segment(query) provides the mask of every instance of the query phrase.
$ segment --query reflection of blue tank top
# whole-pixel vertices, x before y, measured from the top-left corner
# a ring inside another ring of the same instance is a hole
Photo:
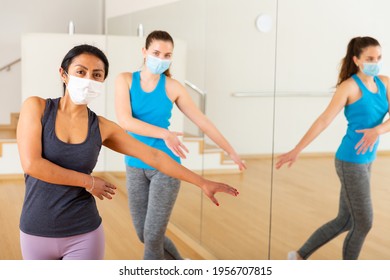
[[[352,77],[358,85],[362,93],[362,97],[355,102],[346,106],[344,111],[348,124],[346,135],[344,136],[336,154],[336,158],[340,160],[355,163],[367,163],[371,162],[375,159],[377,147],[378,147],[379,139],[375,144],[371,153],[368,149],[364,155],[360,154],[358,155],[355,146],[360,141],[364,134],[355,132],[355,130],[372,128],[382,123],[385,116],[389,109],[389,106],[385,86],[379,78],[375,76],[374,79],[378,89],[377,93],[370,92],[356,74],[352,76]]]
[[[166,76],[162,73],[155,89],[151,92],[146,92],[141,88],[140,81],[140,71],[132,73],[132,82],[130,90],[130,95],[132,114],[133,117],[147,123],[163,128],[168,129],[170,123],[171,113],[173,106],[173,104],[167,95],[165,87],[166,81]],[[180,158],[174,155],[162,139],[139,135],[134,133],[128,132],[131,135],[138,140],[150,146],[165,152],[172,158],[180,163]],[[136,158],[128,156],[125,156],[125,162],[128,166],[147,169],[155,169],[142,161]]]

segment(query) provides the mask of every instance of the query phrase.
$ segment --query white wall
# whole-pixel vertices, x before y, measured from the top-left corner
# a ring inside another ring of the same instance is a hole
[[[0,68],[11,62],[21,57],[21,37],[23,33],[38,32],[45,32],[68,33],[68,24],[70,20],[74,20],[76,33],[95,34],[102,34],[104,25],[103,10],[103,0],[69,0],[65,1],[55,0],[35,0],[31,1],[17,0],[10,1],[6,0],[0,0]],[[9,123],[9,116],[11,112],[19,112],[21,101],[21,69],[20,64],[16,64],[9,72],[4,71],[0,72],[0,83],[1,87],[0,98],[0,124],[5,124]]]
[[[106,18],[110,18],[126,14],[145,9],[150,8],[151,8],[173,2],[177,1],[179,0],[141,0],[143,1],[137,0],[106,0],[105,3],[105,10]]]

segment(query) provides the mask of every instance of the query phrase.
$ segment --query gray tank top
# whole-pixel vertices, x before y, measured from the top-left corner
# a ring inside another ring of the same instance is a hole
[[[75,186],[73,187],[48,183],[37,179],[29,175],[25,175],[26,191],[20,221],[20,230],[28,234],[47,237],[65,237],[89,232],[98,228],[101,223],[101,218],[99,215],[94,197],[82,187]],[[97,162],[102,143],[98,119],[95,113],[88,108],[89,127],[87,139],[82,143],[78,144],[71,144],[65,143],[58,139],[55,133],[55,122],[60,98],[55,99],[47,99],[46,106],[42,120],[42,157],[62,167],[84,173],[89,174],[92,172]]]

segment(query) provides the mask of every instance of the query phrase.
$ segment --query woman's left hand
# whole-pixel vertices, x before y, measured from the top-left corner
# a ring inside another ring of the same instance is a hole
[[[372,129],[367,129],[355,130],[355,132],[359,133],[363,133],[363,136],[360,141],[356,144],[355,149],[356,151],[357,149],[357,154],[362,154],[364,155],[367,151],[369,149],[371,153],[374,147],[374,146],[378,139],[379,135],[379,134],[375,128],[370,128]]]
[[[229,194],[233,196],[237,196],[239,194],[238,190],[226,184],[212,181],[208,180],[206,180],[204,185],[200,186],[206,196],[216,205],[219,206],[219,201],[215,198],[215,194],[218,192],[223,192]]]
[[[183,136],[183,133],[181,132],[177,132],[167,131],[167,134],[164,139],[165,143],[170,150],[177,156],[184,159],[186,158],[185,152],[188,153],[189,153],[189,151],[187,147],[182,143],[178,137],[179,136]]]

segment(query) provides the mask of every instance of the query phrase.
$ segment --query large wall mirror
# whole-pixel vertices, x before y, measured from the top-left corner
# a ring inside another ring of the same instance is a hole
[[[355,36],[370,36],[376,38],[382,46],[383,63],[382,74],[389,75],[390,71],[388,56],[390,43],[387,28],[389,21],[385,11],[389,5],[386,1],[314,1],[300,0],[296,1],[278,0],[278,29],[276,90],[275,105],[275,135],[274,139],[275,155],[289,151],[294,147],[316,119],[326,108],[332,97],[338,76],[341,59],[345,56],[349,41]],[[271,244],[271,259],[286,259],[287,251],[298,250],[317,228],[336,217],[338,210],[340,186],[334,163],[335,153],[347,129],[347,123],[342,110],[334,121],[304,150],[296,163],[290,168],[283,167],[273,173],[273,198]],[[390,259],[389,251],[390,241],[389,236],[387,200],[389,196],[388,187],[388,151],[390,147],[389,135],[382,135],[380,141],[377,160],[372,164],[371,191],[374,214],[373,224],[360,253],[359,259]],[[313,253],[309,259],[341,259],[346,233],[343,233]],[[372,9],[376,10],[375,15],[367,11]]]
[[[275,43],[276,29],[272,28],[269,32],[261,32],[256,26],[256,18],[262,14],[270,15],[274,25],[276,16],[276,5],[274,1],[247,0],[244,7],[241,2],[216,0],[212,1],[184,0],[118,17],[108,20],[108,34],[113,35],[137,35],[137,28],[142,24],[145,35],[156,29],[166,30],[174,37],[185,41],[187,45],[186,78],[183,82],[192,98],[224,135],[246,162],[248,169],[242,173],[221,150],[186,119],[183,124],[186,135],[183,139],[186,145],[192,145],[193,141],[199,141],[201,148],[197,147],[189,153],[201,153],[201,165],[198,171],[208,178],[229,183],[240,190],[239,198],[220,195],[221,207],[216,207],[196,189],[187,186],[183,183],[171,220],[172,224],[192,238],[214,258],[221,259],[267,259],[269,251],[270,192],[271,188],[274,86]]]
[[[334,154],[346,130],[346,122],[342,112],[322,134],[304,150],[299,159],[291,168],[273,169],[278,155],[292,149],[331,100],[336,85],[340,61],[344,57],[349,40],[356,36],[373,36],[382,44],[384,66],[382,72],[385,76],[389,71],[387,53],[390,43],[386,28],[388,21],[386,14],[388,4],[385,0],[365,1],[316,1],[302,0],[294,1],[248,0],[244,2],[215,0],[211,1],[182,0],[159,7],[109,19],[108,24],[108,34],[136,35],[137,25],[142,24],[146,33],[155,29],[165,29],[174,36],[187,42],[187,81],[206,92],[205,103],[205,113],[221,130],[246,160],[249,169],[243,173],[209,171],[207,157],[203,156],[203,174],[210,178],[226,181],[238,187],[241,192],[239,199],[221,197],[222,206],[216,209],[196,191],[183,187],[171,222],[191,236],[214,256],[221,259],[286,259],[287,252],[298,249],[316,228],[337,215],[340,184],[334,165]],[[389,237],[387,199],[389,135],[384,135],[381,139],[378,156],[372,168],[372,197],[374,209],[374,223],[361,252],[361,259],[389,259]],[[317,259],[342,259],[343,233],[315,252],[310,258]],[[196,129],[185,120],[185,131],[193,133]],[[196,91],[188,87],[190,94],[202,104]],[[204,136],[205,145],[213,144]],[[368,12],[375,9],[375,15]]]

